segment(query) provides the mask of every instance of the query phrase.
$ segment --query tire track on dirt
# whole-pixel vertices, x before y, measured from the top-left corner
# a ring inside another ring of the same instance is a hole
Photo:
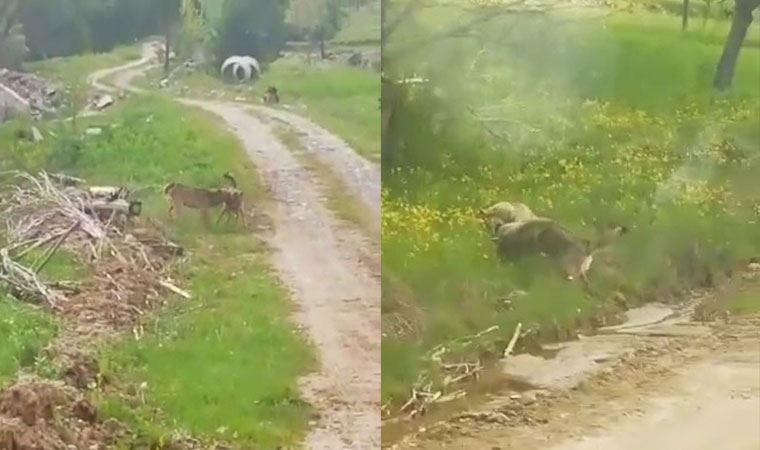
[[[379,267],[379,252],[366,237],[341,225],[325,205],[317,180],[276,137],[271,126],[247,112],[248,105],[228,102],[193,99],[178,99],[182,104],[203,109],[222,118],[240,140],[273,196],[274,206],[270,212],[275,231],[268,239],[273,251],[273,263],[281,278],[289,288],[298,307],[297,320],[308,332],[319,353],[321,369],[302,380],[302,390],[306,399],[319,410],[319,419],[306,438],[306,448],[317,450],[374,449],[380,446],[380,279],[373,267]],[[379,219],[379,169],[373,179],[373,169],[360,163],[344,148],[339,158],[331,160],[332,167]],[[90,83],[97,87],[105,85],[101,80],[112,76],[115,87],[140,94],[146,91],[130,85],[133,79],[153,66],[155,48],[145,43],[141,60],[113,69],[99,71],[90,77]],[[370,185],[377,180],[376,189]]]

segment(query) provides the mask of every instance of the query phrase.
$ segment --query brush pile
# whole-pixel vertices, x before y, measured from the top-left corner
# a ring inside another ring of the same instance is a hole
[[[133,333],[137,339],[142,335],[141,318],[171,293],[189,297],[187,293],[170,282],[171,265],[182,253],[182,248],[164,238],[155,225],[137,228],[133,222],[139,213],[139,205],[124,188],[80,187],[86,182],[72,177],[42,173],[35,176],[21,172],[11,172],[0,180],[0,287],[19,300],[37,304],[61,317],[67,326],[44,352],[60,371],[63,380],[59,382],[23,376],[0,391],[0,449],[33,450],[87,450],[109,448],[124,432],[124,427],[114,421],[100,419],[94,406],[87,401],[83,391],[102,387],[108,381],[92,354],[97,345],[118,334]],[[85,272],[75,280],[56,279],[53,274],[73,271],[52,271],[56,254],[65,254],[67,264],[76,266],[74,272]]]
[[[188,298],[187,292],[176,287],[168,278],[170,261],[182,254],[182,249],[150,228],[128,228],[134,213],[139,213],[139,202],[122,198],[121,194],[104,198],[92,194],[96,190],[74,186],[84,180],[41,173],[37,176],[13,172],[11,184],[0,185],[0,216],[5,220],[0,229],[5,242],[0,248],[0,280],[17,299],[44,305],[59,314],[78,322],[118,330],[135,325],[144,312],[159,301],[162,292],[170,291]],[[61,249],[93,273],[83,281],[42,279],[41,271]],[[126,191],[116,188],[117,194]]]

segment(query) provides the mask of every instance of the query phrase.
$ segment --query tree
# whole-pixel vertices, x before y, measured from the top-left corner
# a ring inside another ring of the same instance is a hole
[[[285,18],[288,2],[284,0],[226,0],[223,6],[222,16],[216,30],[217,36],[216,55],[218,63],[233,55],[251,56],[264,64],[273,60],[278,56],[285,43],[286,33]]]
[[[5,67],[17,67],[28,53],[25,36],[23,32],[23,25],[18,20],[18,0],[3,0],[0,4],[0,66]]]
[[[180,41],[178,47],[183,54],[191,55],[196,51],[199,46],[206,46],[213,34],[213,33],[207,21],[205,3],[200,0],[182,0],[180,9],[181,23]]]
[[[323,0],[320,13],[317,17],[317,21],[310,32],[311,37],[314,41],[319,43],[320,53],[321,58],[326,58],[325,45],[325,41],[330,39],[335,36],[340,29],[341,24],[344,14],[338,0]]]
[[[714,78],[713,85],[718,91],[724,91],[730,88],[733,78],[735,67],[739,53],[745,38],[747,31],[753,20],[752,12],[760,6],[760,0],[735,0],[735,8],[729,33],[727,37],[721,57],[717,66]]]
[[[684,31],[686,30],[688,26],[689,6],[689,0],[683,0],[682,15],[682,30]]]
[[[161,7],[160,13],[161,15],[161,24],[165,40],[164,67],[164,71],[165,75],[168,75],[170,71],[170,56],[172,49],[172,36],[175,27],[179,21],[180,17],[181,4],[181,0],[159,0]]]
[[[315,43],[319,45],[321,58],[326,58],[325,46],[325,42],[335,36],[340,29],[345,14],[342,8],[340,0],[292,0],[290,11],[290,22],[294,24],[300,31]]]

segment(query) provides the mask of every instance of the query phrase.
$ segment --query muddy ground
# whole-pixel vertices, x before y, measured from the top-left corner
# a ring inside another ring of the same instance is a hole
[[[433,423],[420,423],[415,432],[387,447],[399,449],[489,449],[583,450],[600,449],[641,450],[653,449],[760,450],[760,316],[714,318],[710,323],[693,320],[701,306],[712,301],[712,293],[702,293],[694,300],[676,308],[671,305],[653,304],[630,311],[625,324],[600,330],[599,334],[574,341],[546,347],[543,356],[520,355],[503,360],[498,370],[511,386],[487,395],[479,404],[464,411],[455,410]]]

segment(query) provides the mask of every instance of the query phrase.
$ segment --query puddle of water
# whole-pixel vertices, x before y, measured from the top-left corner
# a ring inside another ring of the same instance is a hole
[[[640,307],[629,310],[625,312],[625,319],[623,323],[618,325],[600,328],[598,332],[607,332],[640,327],[659,323],[673,316],[675,312],[672,308],[660,303],[651,303]]]
[[[480,407],[496,393],[501,396],[509,392],[519,393],[539,389],[568,389],[600,370],[626,353],[633,351],[636,338],[632,332],[648,329],[659,324],[682,323],[684,318],[674,318],[676,312],[665,304],[652,303],[626,311],[623,323],[594,330],[581,339],[550,344],[534,345],[525,353],[514,355],[507,359],[491,361],[481,373],[480,378],[461,386],[467,395],[458,399],[433,405],[424,416],[411,420],[389,420],[382,426],[382,446],[386,447],[398,442],[406,435],[451,417],[460,412]]]
[[[481,371],[479,379],[463,385],[461,389],[467,394],[463,397],[450,401],[433,405],[425,415],[411,420],[401,419],[397,420],[391,419],[382,425],[381,444],[383,448],[390,446],[398,442],[405,436],[417,431],[422,428],[426,428],[440,421],[449,419],[457,413],[472,409],[487,402],[492,394],[498,392],[502,393],[506,391],[519,393],[537,389],[533,385],[517,379],[511,379],[504,375],[497,364],[491,364]]]

